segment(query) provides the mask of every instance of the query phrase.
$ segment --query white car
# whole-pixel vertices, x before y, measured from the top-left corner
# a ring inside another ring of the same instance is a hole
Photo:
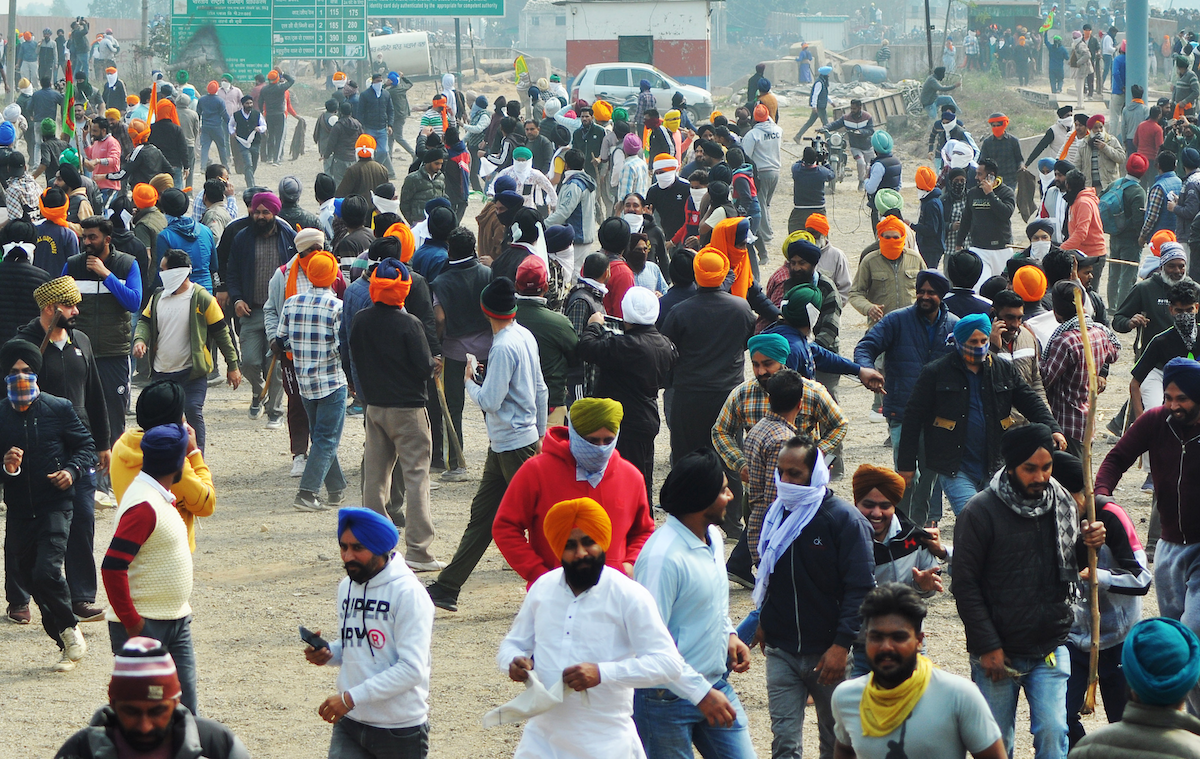
[[[672,97],[676,91],[683,93],[690,120],[697,124],[708,118],[714,108],[711,94],[705,89],[680,83],[649,64],[616,62],[587,65],[572,81],[571,100],[583,99],[591,103],[600,98],[619,106],[636,101],[642,79],[649,80],[661,115],[672,109]]]

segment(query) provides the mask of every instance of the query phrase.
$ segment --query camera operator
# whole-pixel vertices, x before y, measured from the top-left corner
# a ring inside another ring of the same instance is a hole
[[[825,185],[834,178],[832,170],[828,167],[828,155],[820,155],[814,146],[810,145],[804,148],[801,160],[792,165],[794,206],[788,221],[788,234],[803,229],[806,219],[813,213],[825,215]]]

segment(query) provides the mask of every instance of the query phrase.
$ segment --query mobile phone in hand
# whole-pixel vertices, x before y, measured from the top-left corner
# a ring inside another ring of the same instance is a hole
[[[314,649],[329,648],[328,642],[319,635],[309,630],[301,624],[299,627],[299,634],[302,640]]]

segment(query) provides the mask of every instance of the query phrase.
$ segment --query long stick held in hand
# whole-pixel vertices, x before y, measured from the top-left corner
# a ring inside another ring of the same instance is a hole
[[[1098,376],[1095,360],[1090,344],[1090,340],[1083,303],[1083,289],[1077,286],[1074,293],[1076,313],[1079,325],[1081,344],[1088,380],[1088,404],[1082,449],[1082,463],[1084,475],[1084,496],[1088,523],[1096,521],[1096,513],[1092,472],[1091,450],[1097,408]],[[1081,714],[1088,715],[1094,713],[1097,681],[1100,633],[1100,612],[1098,599],[1097,570],[1097,549],[1088,547],[1089,580],[1088,589],[1091,615],[1090,636],[1091,643],[1088,686]]]

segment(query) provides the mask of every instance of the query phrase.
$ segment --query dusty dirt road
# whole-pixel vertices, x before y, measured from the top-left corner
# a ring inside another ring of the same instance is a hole
[[[299,480],[291,479],[286,430],[270,431],[246,416],[250,390],[242,390],[210,389],[207,405],[208,455],[218,494],[216,513],[198,524],[193,604],[201,712],[232,727],[257,759],[291,759],[326,756],[331,728],[316,715],[317,705],[334,692],[335,670],[306,664],[296,625],[329,631],[335,627],[335,588],[343,573],[336,543],[336,512],[300,513],[290,506]],[[495,653],[521,602],[525,585],[492,547],[463,590],[458,614],[439,611],[434,625],[430,757],[449,759],[511,756],[521,733],[519,725],[483,730],[481,715],[521,691],[495,666]],[[82,625],[91,650],[74,673],[53,674],[56,649],[40,630],[36,609],[33,626],[0,623],[0,755],[13,758],[48,757],[106,701],[111,664],[106,624]],[[458,543],[482,466],[487,439],[481,417],[468,400],[466,447],[472,481],[443,485],[432,494],[437,556],[448,561]],[[843,381],[839,397],[852,426],[845,446],[847,477],[833,485],[837,493],[850,499],[850,474],[862,462],[892,465],[885,425],[867,423],[871,394]],[[950,594],[934,598],[926,628],[929,654],[942,669],[969,676],[963,632]],[[833,243],[846,251],[853,271],[872,232],[853,182],[830,199]],[[731,679],[746,708],[756,751],[768,758],[771,738],[762,655],[754,652],[750,672]],[[320,165],[312,149],[299,162],[259,168],[258,183],[273,187],[287,173],[300,177],[305,189],[301,204],[313,211],[311,186]],[[1150,497],[1138,490],[1144,474],[1133,470],[1117,492],[1144,540]],[[783,261],[779,251],[791,205],[791,179],[785,170],[772,209],[777,231],[764,279]],[[348,418],[339,456],[351,482],[357,483],[363,439],[361,420]],[[1103,420],[1121,407],[1133,355],[1126,349],[1100,402]],[[866,324],[863,316],[848,308],[842,319],[842,355],[850,355]],[[113,532],[113,510],[96,515],[96,556],[98,565]],[[1032,756],[1027,710],[1022,699],[1017,728],[1019,756]],[[750,609],[750,592],[731,585],[731,611],[736,624]],[[659,483],[668,471],[668,435],[665,425],[658,441],[656,472]],[[808,756],[817,757],[815,714],[810,708],[803,742]],[[785,135],[793,135],[799,116],[794,108],[784,118]],[[918,208],[912,185],[903,192],[908,210]],[[901,154],[909,181],[917,161]],[[952,539],[953,519],[948,510],[942,533]],[[471,227],[480,203],[473,201],[465,222]],[[1111,443],[1097,441],[1096,465]],[[1152,593],[1144,613],[1157,612]],[[1014,237],[1023,240],[1023,224],[1017,221]]]

